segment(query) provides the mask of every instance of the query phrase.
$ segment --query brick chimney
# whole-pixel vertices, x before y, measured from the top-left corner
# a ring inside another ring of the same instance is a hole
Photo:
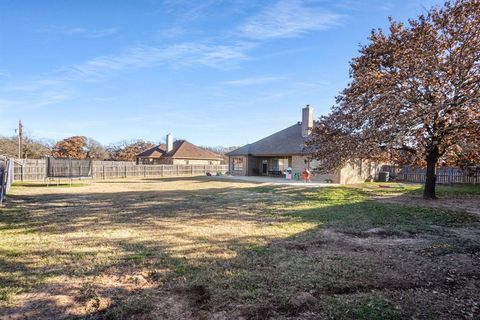
[[[305,137],[309,136],[313,128],[313,108],[309,105],[306,106],[306,107],[302,109],[302,124],[301,122],[302,128],[302,136]]]
[[[168,135],[167,133],[166,140],[166,146],[167,150],[165,151],[170,152],[173,150],[173,135],[169,133]]]

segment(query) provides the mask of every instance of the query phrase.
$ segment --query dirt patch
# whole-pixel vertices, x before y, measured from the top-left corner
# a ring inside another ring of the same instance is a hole
[[[270,199],[277,199],[282,196],[271,193],[253,192],[255,184],[182,178],[175,180],[128,180],[93,183],[73,188],[55,188],[42,186],[16,187],[8,205],[15,210],[8,216],[0,216],[1,231],[6,233],[0,251],[4,260],[0,261],[0,281],[10,287],[12,292],[20,291],[8,301],[0,301],[1,314],[8,319],[69,319],[86,317],[141,318],[143,313],[164,319],[195,319],[204,312],[221,317],[223,311],[208,311],[210,294],[206,285],[186,285],[185,275],[189,274],[192,268],[208,261],[221,261],[235,256],[238,249],[252,243],[260,244],[277,237],[285,237],[305,229],[306,224],[283,223],[277,219],[259,215]],[[3,261],[13,261],[9,265]]]
[[[326,277],[318,277],[306,270],[297,267],[297,272],[303,272],[303,276],[313,281],[320,281],[316,290],[308,294],[315,298],[317,303],[310,305],[308,303],[296,308],[295,297],[286,307],[281,304],[277,306],[279,314],[283,312],[297,319],[315,319],[315,315],[323,314],[332,307],[330,299],[334,299],[336,305],[354,298],[357,302],[372,296],[394,297],[391,311],[408,314],[415,313],[405,301],[414,304],[412,296],[424,303],[423,314],[437,314],[456,315],[465,314],[467,319],[473,319],[478,309],[478,299],[466,297],[465,292],[478,288],[480,281],[479,265],[480,249],[462,253],[465,249],[462,244],[464,232],[460,232],[458,236],[450,236],[447,240],[441,236],[428,234],[414,237],[402,237],[387,235],[381,230],[370,230],[367,236],[356,236],[325,228],[311,235],[307,238],[276,242],[273,246],[284,247],[297,252],[289,258],[307,261],[316,261],[316,271]],[[431,304],[427,297],[432,298],[438,305]],[[463,298],[448,300],[457,294]],[[430,250],[435,250],[435,255],[429,254]],[[359,307],[359,313],[366,311]],[[358,318],[352,314],[350,318]],[[386,309],[385,314],[391,312]],[[276,272],[281,272],[277,267]],[[445,306],[450,306],[452,310]]]
[[[411,196],[365,200],[350,188],[332,187],[324,193],[314,188],[268,187],[208,178],[172,180],[120,180],[110,183],[101,182],[73,188],[17,187],[7,210],[0,213],[0,294],[4,319],[279,319],[440,318],[459,318],[474,319],[478,312],[478,300],[480,260],[480,232],[477,224],[467,219],[430,219],[436,212],[404,209],[405,202],[413,202]],[[478,200],[474,197],[469,197],[469,208]],[[412,219],[422,227],[410,226]]]
[[[80,318],[85,315],[92,314],[103,314],[114,307],[122,300],[129,296],[139,292],[148,292],[158,287],[167,276],[167,270],[155,270],[155,278],[151,278],[152,272],[137,272],[118,274],[112,270],[93,277],[77,278],[62,276],[52,279],[50,284],[46,285],[27,293],[21,294],[16,297],[16,307],[9,308],[5,313],[6,319],[63,319]],[[164,276],[158,276],[162,272]]]
[[[183,295],[187,296],[190,301],[192,305],[200,309],[204,309],[208,308],[208,304],[210,300],[211,296],[209,291],[207,287],[203,285],[195,285],[184,289],[180,291]]]

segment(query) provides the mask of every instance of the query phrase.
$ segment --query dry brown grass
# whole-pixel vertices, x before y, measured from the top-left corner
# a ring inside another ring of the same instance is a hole
[[[47,187],[34,184],[14,187],[10,203],[0,214],[0,283],[2,311],[9,318],[59,319],[63,318],[134,319],[277,318],[392,318],[425,314],[473,317],[478,311],[476,299],[468,298],[478,287],[478,260],[479,244],[478,219],[468,213],[398,207],[370,202],[368,189],[335,187],[324,189],[261,186],[249,183],[200,177],[193,178],[98,181],[70,187]],[[411,310],[411,303],[420,297],[439,300],[431,306],[418,305],[418,310]],[[457,300],[449,302],[454,294]]]
[[[239,249],[249,245],[263,245],[274,239],[285,237],[308,229],[313,224],[302,222],[294,223],[258,216],[254,213],[263,205],[264,194],[249,191],[255,184],[210,181],[195,179],[127,180],[92,183],[83,186],[69,187],[39,187],[35,184],[16,187],[11,201],[6,212],[8,219],[3,228],[2,257],[13,265],[1,269],[2,280],[17,282],[4,289],[5,300],[12,315],[42,315],[83,315],[101,310],[136,291],[153,289],[165,279],[184,273],[185,267],[191,268],[213,260],[220,261],[235,258]]]

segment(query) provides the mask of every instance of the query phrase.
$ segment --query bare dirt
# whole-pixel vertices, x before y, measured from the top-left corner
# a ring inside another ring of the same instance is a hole
[[[196,178],[119,180],[91,183],[76,187],[16,187],[5,212],[0,213],[0,228],[2,239],[0,246],[0,286],[16,292],[0,303],[0,319],[306,319],[400,319],[404,318],[473,319],[480,317],[480,230],[477,222],[432,227],[414,233],[376,225],[357,230],[319,220],[281,216],[271,211],[281,202],[288,209],[295,210],[291,197],[304,197],[294,186],[277,189],[256,184],[202,177]],[[478,195],[430,202],[416,197],[401,195],[389,198],[375,199],[379,204],[458,210],[478,214],[480,199]],[[340,213],[356,214],[359,206],[342,204]],[[332,208],[327,206],[314,209],[321,213]]]

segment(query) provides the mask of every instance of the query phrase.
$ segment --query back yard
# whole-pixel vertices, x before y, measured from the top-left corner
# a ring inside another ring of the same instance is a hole
[[[6,319],[339,319],[399,319],[407,317],[439,319],[476,318],[480,316],[480,187],[441,187],[438,193],[442,199],[435,203],[421,200],[420,186],[393,184],[366,184],[349,187],[304,188],[289,186],[272,186],[204,177],[190,178],[99,181],[69,186],[45,186],[37,183],[14,187],[8,205],[0,210],[0,314]]]

